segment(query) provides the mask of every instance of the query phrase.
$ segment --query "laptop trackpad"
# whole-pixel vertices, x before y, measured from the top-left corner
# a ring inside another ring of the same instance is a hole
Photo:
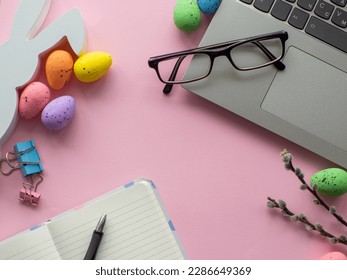
[[[284,62],[286,69],[277,73],[273,82],[261,106],[262,109],[286,121],[343,149],[347,149],[347,74],[340,70],[298,49],[294,47],[290,47],[285,57]]]

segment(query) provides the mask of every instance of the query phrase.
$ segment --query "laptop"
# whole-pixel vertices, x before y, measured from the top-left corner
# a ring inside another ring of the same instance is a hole
[[[283,30],[287,31],[289,38],[286,42],[285,56],[282,60],[286,67],[282,72],[272,66],[250,71],[237,71],[225,57],[217,58],[211,74],[206,78],[197,82],[184,84],[184,88],[300,145],[342,166],[347,168],[347,12],[345,8],[347,0],[223,0],[212,20],[199,46],[201,46]],[[193,59],[185,75],[192,75],[199,70],[199,65]]]

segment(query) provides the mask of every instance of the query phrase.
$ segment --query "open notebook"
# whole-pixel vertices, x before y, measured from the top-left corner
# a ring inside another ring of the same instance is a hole
[[[139,179],[89,202],[77,209],[66,212],[42,224],[23,232],[0,243],[0,259],[75,259],[82,260],[88,247],[92,233],[101,215],[107,213],[107,219],[104,230],[104,235],[97,254],[97,259],[185,259],[185,253],[176,235],[175,230],[160,201],[156,188],[151,181],[144,179]]]

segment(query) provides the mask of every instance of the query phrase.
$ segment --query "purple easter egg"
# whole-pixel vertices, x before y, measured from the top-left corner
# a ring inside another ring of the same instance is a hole
[[[43,110],[41,116],[41,120],[45,127],[52,131],[56,131],[61,129],[68,125],[71,121],[74,115],[76,104],[75,99],[70,96],[61,96],[49,102]]]

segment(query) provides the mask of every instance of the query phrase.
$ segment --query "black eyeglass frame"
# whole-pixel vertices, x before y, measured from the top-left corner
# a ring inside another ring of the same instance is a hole
[[[288,34],[285,30],[259,35],[241,39],[238,39],[226,42],[201,47],[172,53],[163,55],[156,56],[149,58],[148,63],[149,67],[155,70],[160,81],[166,85],[163,91],[165,93],[169,93],[173,85],[178,84],[183,84],[197,81],[206,78],[211,73],[215,58],[222,56],[226,56],[231,64],[239,71],[247,71],[262,68],[273,64],[278,70],[285,70],[285,65],[280,61],[283,57],[285,52],[285,42],[288,38]],[[241,68],[236,65],[233,61],[230,53],[233,48],[246,43],[253,43],[258,46],[271,61],[257,66]],[[186,56],[192,54],[203,54],[209,56],[210,62],[210,68],[207,73],[199,77],[183,81],[175,81],[175,78],[181,63]],[[168,80],[164,80],[161,76],[158,66],[160,62],[173,58],[178,58],[176,63]],[[274,38],[279,38],[282,44],[282,54],[277,58],[260,42]]]

